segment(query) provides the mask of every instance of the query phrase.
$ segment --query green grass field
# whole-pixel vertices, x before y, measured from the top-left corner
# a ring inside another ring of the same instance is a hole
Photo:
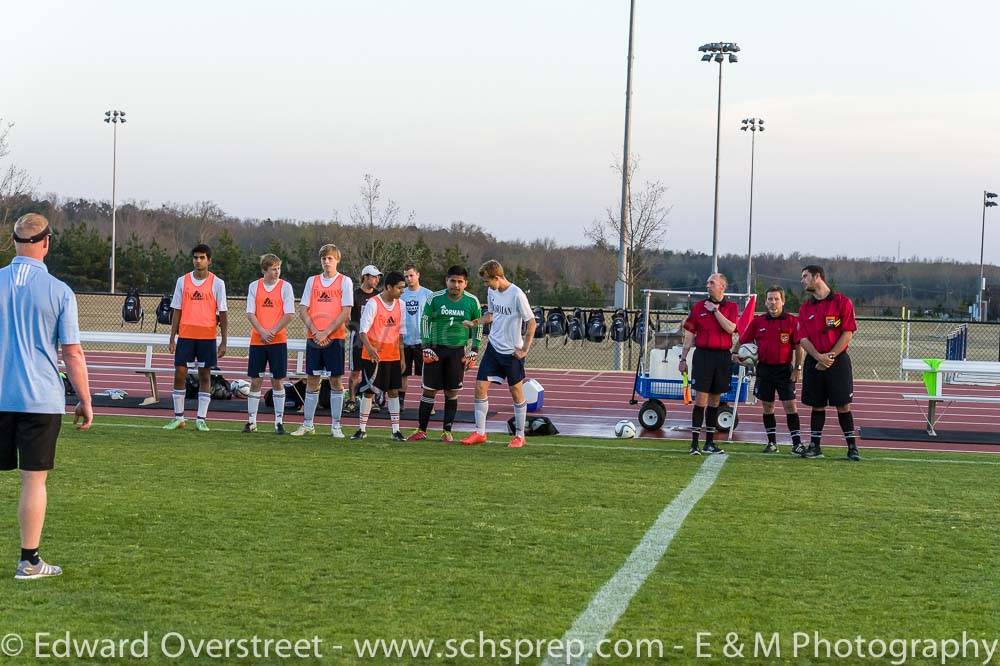
[[[9,571],[0,580],[0,649],[11,632],[22,637],[28,655],[37,632],[89,640],[149,636],[149,660],[161,661],[161,637],[176,631],[187,639],[323,639],[319,651],[331,664],[398,660],[361,660],[354,639],[468,639],[559,639],[623,563],[666,506],[687,486],[706,459],[690,458],[680,442],[634,442],[561,437],[533,440],[521,451],[506,450],[500,442],[471,449],[437,443],[392,444],[377,430],[363,444],[346,444],[319,435],[303,440],[237,433],[237,424],[218,424],[211,434],[160,431],[162,421],[102,418],[87,434],[65,429],[49,485],[49,510],[41,554],[66,570],[60,579],[15,582],[17,476],[0,475],[1,514]],[[988,456],[865,452],[862,464],[764,455],[738,444],[609,635],[609,639],[661,639],[667,661],[694,661],[696,632],[712,632],[714,660],[721,660],[725,633],[779,632],[787,656],[794,631],[817,631],[830,638],[943,639],[962,635],[1000,639],[999,458]],[[193,645],[177,661],[194,661]]]

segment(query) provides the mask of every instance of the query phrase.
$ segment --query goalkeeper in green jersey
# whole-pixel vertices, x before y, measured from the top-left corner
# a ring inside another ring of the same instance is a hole
[[[446,279],[447,289],[434,293],[424,306],[421,322],[421,340],[423,348],[424,367],[422,380],[423,392],[419,408],[419,428],[407,440],[418,441],[428,438],[426,433],[437,392],[445,390],[442,442],[453,442],[452,428],[458,408],[458,394],[463,385],[464,372],[475,363],[479,351],[481,309],[479,301],[474,295],[465,293],[468,277],[467,269],[458,265],[448,268]]]

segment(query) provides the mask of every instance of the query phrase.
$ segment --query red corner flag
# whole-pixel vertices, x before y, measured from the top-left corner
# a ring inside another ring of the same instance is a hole
[[[756,294],[752,294],[749,298],[747,303],[737,322],[737,333],[741,336],[749,326],[754,316],[757,297]]]

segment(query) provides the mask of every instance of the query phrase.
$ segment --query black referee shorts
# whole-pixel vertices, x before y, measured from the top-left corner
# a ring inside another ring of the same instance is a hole
[[[832,367],[825,370],[818,370],[816,361],[810,356],[806,357],[803,369],[802,402],[810,407],[822,408],[828,405],[836,407],[851,404],[853,396],[853,372],[851,360],[847,353],[841,353],[836,359]]]
[[[781,401],[795,400],[795,386],[791,378],[792,371],[790,364],[766,364],[758,363],[756,367],[756,380],[754,386],[754,395],[760,400],[766,402],[774,402],[776,393]]]
[[[53,469],[56,444],[61,426],[62,414],[39,414],[12,412],[0,412],[0,470],[46,471]]]
[[[717,350],[696,348],[693,354],[690,381],[690,385],[693,390],[713,395],[717,395],[728,392],[730,388],[732,374],[731,369],[732,359],[730,350]]]

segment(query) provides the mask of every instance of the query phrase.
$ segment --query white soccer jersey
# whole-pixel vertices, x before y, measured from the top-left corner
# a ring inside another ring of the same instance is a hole
[[[497,352],[503,354],[511,354],[523,345],[523,339],[521,331],[522,323],[534,318],[530,305],[526,296],[520,288],[511,283],[504,291],[488,289],[487,310],[492,316],[492,322],[488,340],[491,347]]]

